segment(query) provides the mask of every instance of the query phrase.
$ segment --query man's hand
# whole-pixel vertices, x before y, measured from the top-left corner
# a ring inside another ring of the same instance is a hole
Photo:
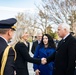
[[[42,58],[41,61],[42,64],[46,64],[47,62],[46,58]]]

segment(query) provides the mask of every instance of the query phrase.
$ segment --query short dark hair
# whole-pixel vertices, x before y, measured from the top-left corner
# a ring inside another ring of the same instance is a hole
[[[0,29],[0,34],[5,34],[8,30],[9,29]]]

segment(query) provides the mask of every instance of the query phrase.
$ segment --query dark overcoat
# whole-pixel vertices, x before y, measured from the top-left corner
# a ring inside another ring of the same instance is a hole
[[[75,61],[75,68],[74,75],[76,75],[76,58]]]
[[[76,45],[76,39],[71,35],[70,35],[61,43],[60,41],[57,49],[57,52],[51,56],[47,59],[48,61],[48,62],[52,60],[56,60],[55,61],[54,74],[52,75],[74,75],[74,71],[75,67],[74,69],[75,65],[75,59]]]
[[[38,44],[38,43],[37,39],[36,41],[34,41],[31,48],[31,52],[34,54],[36,48]]]
[[[26,66],[27,62],[29,62],[39,64],[41,64],[41,60],[39,59],[37,59],[30,57],[28,50],[28,47],[22,42],[18,42],[15,46],[16,54],[17,52],[17,57],[15,63],[16,75],[29,75],[27,65]]]
[[[5,66],[4,73],[3,75],[14,75],[14,55],[15,55],[13,50],[12,49],[11,47],[8,54],[8,56],[7,61]],[[0,69],[1,67],[1,61],[3,53],[5,49],[8,45],[6,41],[1,37],[0,38]]]

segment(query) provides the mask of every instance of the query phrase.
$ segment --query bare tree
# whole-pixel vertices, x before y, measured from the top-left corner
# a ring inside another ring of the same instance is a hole
[[[35,4],[37,8],[38,12],[39,13],[30,14],[30,16],[27,12],[27,15],[25,11],[25,13],[19,13],[16,17],[18,21],[17,23],[17,27],[22,26],[22,25],[26,27],[28,30],[31,36],[34,36],[36,32],[38,29],[45,33],[47,33],[47,27],[51,26],[53,24],[57,24],[61,22],[65,22],[69,23],[69,21],[72,22],[70,24],[72,28],[72,32],[73,31],[76,23],[75,24],[76,21],[75,14],[72,13],[75,12],[76,12],[76,0],[43,0],[41,1],[43,2],[38,5]],[[68,19],[72,19],[70,20]]]
[[[36,23],[37,26],[36,27],[40,29],[41,29],[42,32],[47,33],[47,32],[46,28],[51,24],[49,20],[50,17],[49,16],[48,9],[45,7],[42,8],[42,9],[38,6],[36,6],[38,10],[38,13],[37,14],[39,15],[35,16],[38,18],[36,19],[37,25]],[[44,9],[43,10],[43,8],[44,8]]]
[[[75,7],[76,9],[76,0],[42,0],[45,5],[45,7],[49,9],[50,17],[51,15],[50,20],[52,17],[53,20],[51,21],[55,21],[57,23],[64,22],[68,22],[68,16],[72,15],[72,11],[76,11]],[[46,1],[47,1],[47,2],[46,3]]]
[[[36,26],[38,25],[35,24],[37,24],[36,19],[35,19],[33,14],[31,14],[24,12],[26,13],[18,13],[18,15],[16,17],[17,21],[16,26],[18,28],[25,27],[28,31],[31,37],[34,37],[36,35],[37,29],[38,29],[40,28]]]
[[[72,17],[73,16],[72,12],[76,11],[76,0],[42,0],[42,3],[41,4],[37,6],[36,4],[37,9],[38,8],[39,11],[40,23],[42,27],[43,25],[44,29],[48,26],[47,25],[51,24],[50,25],[52,24],[50,23],[54,23],[57,24],[62,22],[66,22],[69,23],[69,19],[68,21],[70,15]],[[44,23],[45,23],[45,24],[44,25]],[[72,24],[71,25],[72,27]]]

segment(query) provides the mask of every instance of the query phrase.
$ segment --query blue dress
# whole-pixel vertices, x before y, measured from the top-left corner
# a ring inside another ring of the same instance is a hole
[[[34,71],[37,69],[41,70],[40,71],[40,75],[52,75],[53,71],[54,63],[54,61],[51,62],[45,65],[39,64],[41,65],[34,64],[33,67]],[[46,58],[53,54],[56,50],[53,48],[44,48],[44,46],[40,48],[39,49],[39,45],[38,45],[35,52],[34,57],[35,58],[44,58],[42,57]]]

